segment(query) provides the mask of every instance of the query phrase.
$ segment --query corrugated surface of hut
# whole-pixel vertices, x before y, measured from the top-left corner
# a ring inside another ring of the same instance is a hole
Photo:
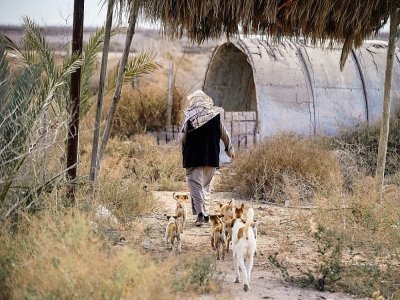
[[[286,40],[275,42],[253,38],[243,38],[218,46],[214,51],[204,80],[204,89],[214,100],[217,105],[224,107],[227,112],[254,112],[254,126],[251,130],[262,138],[282,132],[291,132],[304,135],[327,134],[334,134],[342,127],[350,127],[363,122],[373,123],[379,121],[381,116],[387,43],[376,41],[365,42],[361,48],[351,51],[343,71],[340,71],[339,63],[342,48],[330,49],[306,45],[305,43]],[[398,93],[400,89],[400,55],[396,52],[392,94],[392,113],[398,106]],[[231,113],[228,120],[249,121],[248,116],[238,117]],[[238,125],[231,125],[231,134],[244,134]],[[246,124],[245,134],[250,135],[248,124]]]

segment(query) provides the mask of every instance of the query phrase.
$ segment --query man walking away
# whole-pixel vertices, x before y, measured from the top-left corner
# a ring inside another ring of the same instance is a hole
[[[202,91],[198,90],[187,97],[189,102],[189,106],[185,112],[185,119],[181,130],[182,138],[183,167],[186,169],[186,173],[188,185],[191,195],[192,211],[194,215],[197,215],[196,226],[200,226],[209,221],[209,217],[211,186],[211,181],[216,169],[219,165],[220,139],[222,140],[225,146],[225,151],[232,160],[235,156],[230,137],[221,120],[222,108],[214,106],[213,100]]]

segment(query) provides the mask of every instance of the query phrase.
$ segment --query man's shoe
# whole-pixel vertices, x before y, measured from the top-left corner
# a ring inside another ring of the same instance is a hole
[[[198,226],[199,227],[203,225],[204,221],[204,219],[205,219],[203,214],[201,213],[199,213],[195,222],[195,226]]]

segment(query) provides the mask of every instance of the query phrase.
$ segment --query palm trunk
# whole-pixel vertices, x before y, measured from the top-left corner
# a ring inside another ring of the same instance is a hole
[[[114,0],[109,0],[108,4],[106,24],[105,28],[104,37],[104,43],[102,57],[101,69],[99,85],[99,89],[97,103],[95,122],[93,140],[92,152],[91,161],[90,174],[89,178],[92,184],[93,184],[97,177],[97,166],[99,163],[99,155],[98,151],[100,132],[100,126],[102,111],[104,89],[107,67],[110,38],[110,34],[112,25],[114,2]]]
[[[383,191],[384,178],[386,158],[390,119],[391,95],[392,73],[395,48],[396,35],[398,24],[398,19],[396,6],[394,0],[392,0],[390,4],[390,31],[388,48],[387,53],[387,59],[385,75],[384,91],[383,108],[381,120],[380,136],[378,152],[376,174],[376,181],[380,199],[382,199]]]
[[[80,95],[81,67],[71,74],[70,105],[70,116],[67,143],[67,158],[68,180],[71,182],[67,192],[67,196],[73,204],[75,201],[75,180],[77,175],[78,153],[79,127],[79,115]],[[83,35],[84,5],[84,1],[80,0],[74,0],[74,7],[72,48],[72,52],[80,55],[82,53]]]
[[[105,129],[102,138],[101,146],[99,150],[97,169],[96,174],[100,168],[101,162],[107,143],[109,139],[112,125],[115,114],[120,97],[123,84],[124,75],[124,71],[129,55],[130,47],[135,30],[136,21],[137,15],[137,10],[132,7],[131,6],[129,20],[129,25],[126,37],[125,44],[120,63],[119,64],[118,74],[113,100],[108,113]]]

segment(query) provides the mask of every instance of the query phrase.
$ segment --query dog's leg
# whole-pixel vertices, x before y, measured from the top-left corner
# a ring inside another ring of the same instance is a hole
[[[171,237],[171,241],[172,253],[175,253],[175,249],[174,245],[175,237],[173,234]]]
[[[218,237],[217,235],[216,242],[217,258],[217,260],[220,260],[220,242]]]
[[[231,239],[230,235],[227,241],[227,247],[226,252],[228,255],[229,251],[229,248],[231,240]]]
[[[250,283],[251,279],[251,275],[253,264],[253,253],[251,253],[249,257],[246,261],[246,267],[247,271],[248,283]]]
[[[234,250],[233,252],[233,260],[235,272],[236,278],[234,282],[234,283],[238,283],[240,282],[239,265],[238,258]]]
[[[182,253],[181,252],[181,240],[179,234],[177,237],[177,246],[178,254]]]
[[[226,239],[224,238],[221,239],[222,249],[222,259],[223,261],[225,257],[226,245]]]
[[[186,223],[186,212],[185,207],[183,211],[182,224],[182,231],[183,233],[183,229]]]
[[[244,256],[243,254],[238,257],[239,264],[242,271],[244,287],[244,291],[247,292],[249,289],[248,275],[246,267],[244,261]]]

